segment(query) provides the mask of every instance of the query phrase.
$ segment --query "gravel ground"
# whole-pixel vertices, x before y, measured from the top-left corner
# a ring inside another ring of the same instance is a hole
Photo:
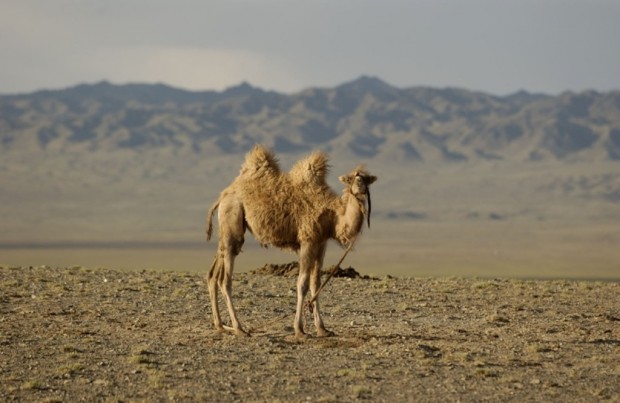
[[[132,272],[106,269],[32,267],[0,268],[0,401],[316,401],[337,402],[367,399],[374,401],[620,401],[620,283],[557,281],[528,281],[497,279],[428,278],[332,279],[320,297],[327,327],[336,332],[336,337],[296,340],[293,336],[295,278],[251,273],[235,275],[234,296],[242,323],[254,333],[248,338],[213,331],[206,287],[201,274],[153,271]]]

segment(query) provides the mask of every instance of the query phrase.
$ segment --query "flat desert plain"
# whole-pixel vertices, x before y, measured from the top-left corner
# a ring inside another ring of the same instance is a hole
[[[617,220],[581,221],[555,221],[503,220],[479,222],[475,220],[435,221],[405,221],[373,219],[370,228],[364,228],[352,252],[346,258],[344,265],[353,267],[363,274],[379,276],[390,275],[400,277],[467,277],[541,279],[579,279],[620,281],[620,227]],[[147,269],[185,271],[204,273],[210,268],[217,245],[217,235],[208,243],[204,241],[204,227],[196,228],[192,242],[114,245],[103,242],[92,247],[87,244],[61,244],[54,246],[39,245],[35,247],[27,244],[17,247],[10,244],[0,245],[0,265],[8,266],[101,267],[110,267],[131,271]],[[235,261],[235,273],[248,272],[267,263],[286,263],[297,258],[295,254],[275,248],[261,248],[247,232],[243,252]],[[344,251],[332,241],[328,246],[325,261],[326,266],[337,262]]]
[[[448,277],[425,278],[383,276],[370,279],[332,279],[320,296],[326,325],[337,334],[328,338],[311,337],[301,342],[292,336],[296,278],[245,272],[235,274],[234,296],[241,320],[252,333],[251,338],[216,332],[211,324],[207,290],[202,275],[195,272],[40,267],[0,267],[0,401],[353,401],[363,399],[379,401],[620,401],[620,284],[614,282],[521,280]]]

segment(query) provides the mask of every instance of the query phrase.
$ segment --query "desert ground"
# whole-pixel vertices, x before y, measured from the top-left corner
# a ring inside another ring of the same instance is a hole
[[[620,401],[620,283],[611,282],[441,277],[416,277],[333,278],[320,296],[325,323],[337,336],[299,341],[292,336],[296,277],[253,272],[235,273],[234,296],[242,322],[251,332],[251,338],[216,332],[211,323],[207,290],[201,273],[157,270],[126,270],[76,267],[58,268],[42,267],[0,267],[0,401],[351,401],[363,399],[374,401]]]

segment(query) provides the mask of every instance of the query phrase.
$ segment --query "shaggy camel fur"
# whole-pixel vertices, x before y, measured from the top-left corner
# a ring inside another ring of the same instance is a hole
[[[370,201],[369,186],[377,179],[360,166],[347,175],[338,178],[346,185],[342,195],[338,197],[324,181],[329,168],[326,154],[316,151],[295,164],[289,173],[282,172],[273,153],[261,145],[257,145],[247,154],[238,176],[221,194],[208,213],[207,240],[211,238],[213,213],[218,209],[219,232],[218,250],[208,276],[208,282],[214,325],[219,330],[231,330],[238,334],[246,334],[239,322],[231,299],[234,259],[241,252],[246,228],[264,246],[271,245],[296,252],[299,256],[300,270],[297,282],[297,301],[294,329],[296,337],[305,337],[302,320],[303,303],[309,287],[313,297],[320,286],[320,275],[328,239],[334,239],[343,247],[349,246],[361,230],[365,214],[370,219]],[[334,334],[325,328],[319,310],[319,302],[315,300],[312,306],[317,336],[326,336]],[[219,311],[217,293],[218,284],[228,309],[232,327],[223,326]]]

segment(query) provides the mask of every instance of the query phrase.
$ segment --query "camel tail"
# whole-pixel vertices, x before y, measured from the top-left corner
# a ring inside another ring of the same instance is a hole
[[[220,201],[219,197],[218,199],[211,207],[207,215],[206,235],[206,239],[207,243],[211,238],[212,234],[212,222],[215,211],[219,206],[220,202]]]

